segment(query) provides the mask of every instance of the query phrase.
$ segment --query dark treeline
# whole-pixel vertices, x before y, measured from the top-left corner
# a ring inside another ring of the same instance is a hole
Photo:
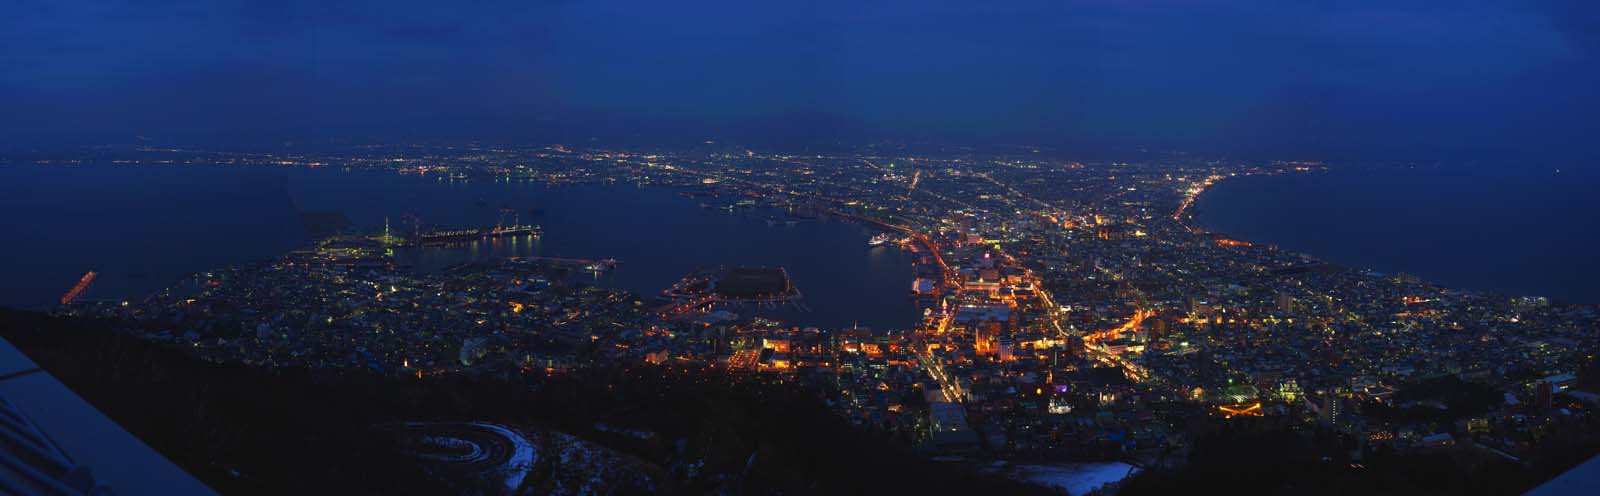
[[[572,434],[639,459],[658,477],[658,490],[669,493],[793,494],[936,493],[1026,494],[1047,490],[976,472],[969,466],[929,461],[901,442],[851,426],[799,385],[762,383],[695,368],[622,364],[567,374],[507,373],[495,378],[448,376],[413,379],[382,376],[362,370],[271,369],[207,362],[181,349],[114,332],[112,322],[57,318],[35,313],[0,310],[0,334],[97,408],[207,484],[225,494],[435,494],[452,492],[447,483],[427,477],[417,463],[398,454],[396,440],[372,426],[401,421],[489,421]],[[639,438],[598,429],[596,423],[654,432],[654,437]],[[681,467],[704,460],[692,476]]]
[[[1593,434],[1600,426],[1576,422],[1564,424],[1545,438],[1532,457],[1516,462],[1480,452],[1465,457],[1459,449],[1397,452],[1363,446],[1350,436],[1323,429],[1292,429],[1270,419],[1231,419],[1194,442],[1185,462],[1177,468],[1147,470],[1123,482],[1119,494],[1126,496],[1196,492],[1203,494],[1235,492],[1270,495],[1377,495],[1460,494],[1519,495],[1600,452],[1600,439]]]

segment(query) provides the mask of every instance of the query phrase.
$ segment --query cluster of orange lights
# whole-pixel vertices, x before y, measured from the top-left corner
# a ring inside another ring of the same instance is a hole
[[[1259,321],[1252,319],[1225,318],[1220,316],[1215,316],[1208,318],[1203,317],[1197,318],[1181,318],[1177,321],[1185,324],[1202,325],[1240,324],[1258,324]]]
[[[1130,332],[1139,328],[1145,320],[1155,315],[1155,310],[1138,309],[1129,320],[1118,327],[1099,332],[1089,336],[1094,339],[1116,339],[1122,332]]]
[[[1237,416],[1264,416],[1261,403],[1259,402],[1249,405],[1218,406],[1219,410],[1223,413],[1226,418],[1231,418]]]
[[[1248,247],[1253,246],[1252,243],[1246,241],[1223,238],[1215,241],[1217,245],[1225,247]]]

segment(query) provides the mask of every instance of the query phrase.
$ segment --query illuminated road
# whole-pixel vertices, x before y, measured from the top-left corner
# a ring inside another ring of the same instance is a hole
[[[940,361],[932,354],[931,349],[922,342],[915,345],[918,357],[929,376],[939,383],[944,401],[954,403],[963,403],[966,395],[961,391],[959,383],[951,379],[944,370]]]
[[[1179,207],[1172,216],[1172,220],[1181,220],[1183,214],[1204,191],[1216,182],[1226,177],[1219,175],[1211,175],[1202,181],[1191,185],[1186,194]]]
[[[408,422],[387,427],[406,440],[409,449],[407,454],[455,473],[468,474],[491,485],[480,489],[482,494],[513,494],[522,489],[538,459],[536,448],[526,437],[510,428],[497,424],[477,422]]]

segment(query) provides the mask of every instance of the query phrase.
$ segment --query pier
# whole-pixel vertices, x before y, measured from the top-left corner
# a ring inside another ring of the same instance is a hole
[[[88,271],[60,300],[61,305],[67,305],[78,299],[98,275],[96,271]]]

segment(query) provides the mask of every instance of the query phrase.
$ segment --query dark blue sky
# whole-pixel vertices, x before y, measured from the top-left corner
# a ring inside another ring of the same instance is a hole
[[[1145,147],[1230,155],[1323,158],[1415,158],[1530,157],[1571,162],[1593,157],[1600,81],[1600,8],[1584,1],[1414,2],[1289,2],[1115,1],[1059,2],[820,1],[780,2],[354,1],[8,0],[0,7],[0,150],[130,140],[138,134],[162,141],[207,144],[423,139],[540,142],[598,139],[603,142],[655,144],[712,137],[757,142],[900,141],[1043,144],[1096,153]]]

